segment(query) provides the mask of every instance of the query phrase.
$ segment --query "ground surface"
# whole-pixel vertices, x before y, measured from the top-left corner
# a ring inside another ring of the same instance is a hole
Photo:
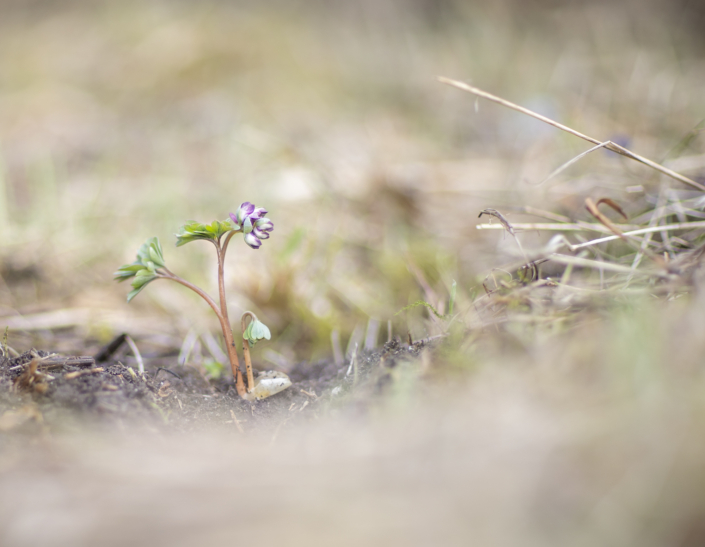
[[[39,431],[66,430],[71,424],[79,429],[86,421],[146,426],[175,431],[202,431],[225,424],[238,429],[278,430],[285,424],[327,415],[332,409],[348,406],[354,401],[361,408],[365,406],[362,394],[371,402],[372,396],[388,383],[390,374],[399,362],[417,358],[425,343],[404,344],[394,339],[378,351],[361,353],[350,360],[337,364],[331,361],[298,364],[288,372],[293,385],[281,393],[260,401],[248,402],[238,397],[231,378],[211,379],[195,366],[167,365],[176,358],[164,358],[155,363],[151,361],[143,374],[110,358],[97,361],[90,357],[69,357],[43,351],[30,350],[17,357],[0,359],[0,431],[7,433],[17,430]]]

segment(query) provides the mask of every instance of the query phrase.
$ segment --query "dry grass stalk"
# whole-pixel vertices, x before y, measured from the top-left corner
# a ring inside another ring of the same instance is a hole
[[[143,360],[141,355],[137,346],[133,340],[130,336],[125,336],[125,340],[129,346],[135,357],[138,367],[139,373],[144,373],[145,369]]]
[[[571,265],[596,269],[617,273],[632,274],[633,272],[630,266],[626,266],[610,262],[606,262],[587,259],[582,257],[578,257],[558,254],[551,255],[551,260],[560,263],[567,265]],[[640,272],[645,275],[651,275],[663,278],[668,278],[669,276],[666,272],[657,270],[649,272]]]
[[[528,109],[474,87],[462,82],[443,77],[437,77],[438,81],[468,92],[532,117],[596,145],[595,149],[602,147],[646,165],[672,178],[699,190],[705,191],[705,186],[664,166],[637,154],[611,141],[601,141],[581,133],[571,128]]]
[[[512,225],[515,230],[528,231],[592,231],[604,233],[613,233],[601,224],[582,222],[569,222],[567,223],[560,222],[556,223],[515,223]],[[492,230],[505,229],[503,225],[487,223],[475,225],[477,230]],[[637,225],[623,225],[623,227],[631,230],[635,230],[641,228]]]
[[[580,223],[562,224],[564,223],[515,223],[513,226],[515,230],[536,231],[592,231],[606,233],[611,232],[600,224]],[[629,229],[623,233],[626,235],[636,235],[664,231],[675,231],[705,228],[705,221],[695,221],[642,228],[634,225],[622,225],[623,228]],[[491,230],[504,229],[502,226],[490,223],[477,225],[475,229],[482,230]],[[599,239],[594,242],[612,241],[610,240],[618,239],[617,235]],[[582,244],[575,247],[587,246]]]
[[[105,368],[99,367],[93,368],[79,371],[71,372],[64,375],[64,379],[74,379],[85,375],[103,372]]]
[[[478,216],[478,218],[481,218],[483,214],[489,215],[489,216],[497,218],[506,231],[513,237],[520,251],[528,263],[528,258],[519,240],[513,227],[506,218],[505,216],[495,209],[487,208],[482,210]]]
[[[541,181],[538,185],[539,186],[547,182],[555,177],[569,167],[574,164],[578,161],[592,152],[598,150],[598,149],[607,147],[611,141],[606,141],[580,154],[568,161],[548,175],[545,179]]]

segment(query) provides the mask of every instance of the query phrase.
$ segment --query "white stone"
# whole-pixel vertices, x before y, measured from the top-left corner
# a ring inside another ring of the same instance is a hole
[[[254,389],[248,393],[248,399],[254,399],[261,400],[276,394],[286,389],[292,385],[290,378],[284,372],[272,371],[266,371],[260,373],[254,382]]]

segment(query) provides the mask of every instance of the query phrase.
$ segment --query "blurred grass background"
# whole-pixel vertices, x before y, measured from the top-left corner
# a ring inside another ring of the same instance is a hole
[[[401,308],[421,298],[446,311],[451,281],[458,282],[458,304],[468,310],[490,270],[506,262],[512,238],[474,229],[480,209],[533,206],[589,221],[581,206],[585,197],[612,196],[632,215],[644,212],[661,183],[651,170],[605,152],[592,154],[549,185],[532,185],[587,146],[582,142],[525,117],[435,82],[437,74],[464,80],[602,139],[626,139],[630,148],[659,162],[705,116],[705,63],[698,2],[466,2],[449,0],[206,2],[0,2],[0,313],[11,328],[10,345],[86,353],[124,330],[141,340],[176,349],[189,329],[218,331],[206,305],[178,285],[157,281],[129,306],[123,300],[129,287],[112,283],[112,271],[130,260],[146,237],[160,237],[171,269],[214,293],[216,270],[210,246],[195,244],[175,250],[173,234],[184,221],[222,219],[246,200],[268,208],[276,230],[257,253],[234,240],[226,271],[232,319],[251,308],[272,328],[268,358],[281,365],[331,355],[330,333],[337,331],[344,347],[360,340],[369,325],[379,323],[378,344],[386,340],[386,322],[391,320],[394,334],[421,338],[441,332],[423,308],[395,315]],[[703,157],[703,140],[696,135],[678,155]],[[525,246],[545,241],[545,234],[525,234]],[[636,196],[624,189],[637,184],[645,190]],[[511,221],[536,220],[515,212]]]
[[[190,330],[217,332],[218,324],[205,304],[180,286],[157,281],[127,306],[128,286],[114,284],[111,274],[150,236],[160,237],[170,269],[214,292],[217,271],[209,245],[195,243],[176,250],[173,234],[184,221],[222,219],[246,199],[269,209],[276,229],[258,252],[234,239],[226,271],[232,318],[251,308],[270,326],[274,339],[253,356],[282,366],[332,355],[330,336],[336,331],[344,349],[379,329],[372,342],[385,342],[387,320],[401,338],[434,336],[448,328],[422,307],[396,314],[421,298],[445,313],[453,280],[457,281],[456,319],[451,343],[425,354],[418,367],[402,363],[392,370],[388,394],[305,425],[237,434],[231,424],[196,435],[169,437],[160,434],[48,435],[14,451],[10,435],[0,437],[3,492],[0,530],[11,544],[133,544],[217,542],[261,538],[263,529],[293,545],[467,545],[470,537],[488,545],[622,545],[695,547],[705,544],[702,427],[705,404],[702,276],[674,273],[668,282],[640,276],[627,288],[622,275],[575,269],[569,283],[563,265],[544,265],[544,274],[566,281],[556,288],[516,282],[517,242],[501,231],[477,231],[479,211],[491,206],[514,223],[543,220],[517,210],[525,205],[591,223],[584,199],[613,198],[637,224],[703,219],[702,196],[632,161],[598,150],[543,186],[534,184],[590,145],[520,115],[435,82],[437,74],[466,81],[601,139],[612,139],[705,183],[705,145],[699,123],[705,116],[704,4],[693,0],[598,1],[502,0],[489,3],[455,0],[113,2],[0,0],[0,327],[10,326],[10,346],[89,354],[121,331],[133,335],[146,357],[177,351]],[[676,261],[701,244],[703,228],[651,241],[654,253]],[[623,242],[592,247],[589,258],[629,267],[635,254]],[[554,233],[528,231],[518,234],[527,253],[542,247]],[[586,234],[566,234],[575,243]]]

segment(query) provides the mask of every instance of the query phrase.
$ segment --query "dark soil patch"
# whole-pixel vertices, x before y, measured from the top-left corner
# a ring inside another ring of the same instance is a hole
[[[195,367],[152,362],[146,364],[146,371],[141,374],[115,360],[97,362],[92,358],[63,357],[44,351],[30,350],[15,358],[0,357],[0,432],[51,430],[81,427],[87,422],[116,424],[120,427],[142,426],[185,431],[216,427],[234,427],[241,431],[257,429],[276,429],[285,423],[318,418],[344,408],[362,412],[390,381],[390,375],[400,361],[415,361],[425,344],[421,341],[408,346],[394,339],[379,350],[362,353],[343,363],[325,361],[298,364],[288,371],[293,386],[280,393],[261,401],[247,402],[238,396],[231,378],[214,380],[206,377]]]

